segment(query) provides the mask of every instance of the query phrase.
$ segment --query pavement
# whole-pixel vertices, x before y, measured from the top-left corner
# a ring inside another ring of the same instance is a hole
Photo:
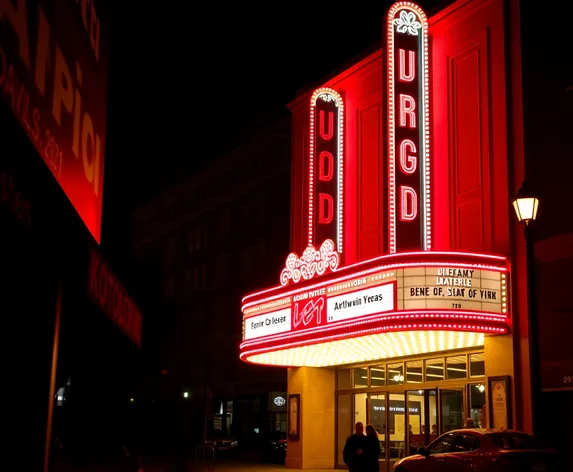
[[[293,471],[296,469],[287,469],[284,465],[268,464],[238,460],[236,461],[217,461],[213,464],[209,463],[200,463],[192,462],[184,463],[174,460],[173,461],[149,462],[145,465],[144,472],[237,472],[241,471],[258,472],[284,472]],[[305,469],[304,472],[340,472],[340,469]]]
[[[215,464],[214,469],[210,469],[209,466],[203,468],[191,469],[194,472],[236,472],[240,471],[267,472],[282,472],[293,471],[296,469],[288,469],[283,465],[272,465],[257,463],[243,463],[240,462],[236,463],[231,463]],[[305,469],[304,472],[340,472],[340,469]]]

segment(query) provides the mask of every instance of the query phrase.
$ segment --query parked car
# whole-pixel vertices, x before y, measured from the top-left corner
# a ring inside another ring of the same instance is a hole
[[[262,460],[266,462],[277,463],[284,464],[286,456],[287,446],[287,442],[286,433],[282,432],[270,432],[263,442],[262,449]]]
[[[206,446],[212,447],[217,455],[226,457],[227,456],[232,457],[238,455],[238,441],[234,437],[222,435],[213,435],[204,441],[203,445]]]
[[[437,472],[441,471],[456,472],[565,472],[560,470],[559,456],[556,450],[540,448],[532,436],[523,432],[507,430],[461,429],[447,432],[431,442],[428,446],[419,448],[417,454],[402,459],[394,465],[394,472]]]

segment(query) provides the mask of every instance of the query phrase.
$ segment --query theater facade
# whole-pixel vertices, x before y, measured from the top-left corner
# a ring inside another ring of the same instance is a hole
[[[419,6],[409,2],[394,3],[383,20],[384,45],[315,89],[302,94],[290,105],[293,119],[293,159],[290,252],[274,286],[246,295],[242,300],[243,330],[240,358],[250,363],[288,367],[288,467],[301,469],[343,467],[342,448],[356,421],[375,424],[383,450],[379,470],[391,470],[394,463],[447,430],[462,426],[467,417],[483,427],[530,429],[531,420],[528,408],[527,308],[523,245],[518,238],[510,201],[523,180],[523,157],[514,145],[519,136],[519,123],[512,112],[521,77],[510,65],[517,62],[518,20],[513,3],[500,0],[460,0],[429,18]]]

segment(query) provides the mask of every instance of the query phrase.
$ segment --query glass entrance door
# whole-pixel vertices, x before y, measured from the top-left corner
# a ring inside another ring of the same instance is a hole
[[[381,453],[379,458],[380,470],[386,472],[387,448],[386,440],[387,438],[387,407],[386,403],[387,393],[380,393],[378,394],[370,394],[368,398],[368,422],[374,426],[378,434],[378,438],[380,443]]]
[[[411,455],[416,454],[419,448],[425,446],[437,437],[438,426],[438,400],[437,389],[414,390],[407,392],[408,411],[408,418],[407,455]]]
[[[440,389],[439,393],[440,401],[440,434],[447,432],[454,429],[462,428],[465,420],[464,415],[464,391],[463,387],[458,389]]]
[[[377,393],[368,395],[368,422],[372,424],[377,430],[381,448],[381,454],[379,458],[380,471],[385,472],[391,471],[394,463],[406,455],[406,443],[407,421],[405,393]]]
[[[427,445],[438,436],[439,416],[438,389],[426,389],[395,393],[383,393],[367,394],[367,412],[366,423],[371,423],[377,430],[381,448],[379,463],[381,472],[391,472],[395,463],[402,458],[417,453],[418,448]],[[444,399],[449,397],[447,393]]]

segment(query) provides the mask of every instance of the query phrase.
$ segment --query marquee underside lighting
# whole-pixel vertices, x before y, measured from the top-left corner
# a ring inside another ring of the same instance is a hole
[[[408,331],[380,333],[326,342],[318,344],[308,345],[260,353],[255,350],[242,352],[241,359],[251,363],[264,365],[294,367],[324,367],[358,363],[400,357],[433,353],[457,349],[480,347],[484,345],[485,333],[475,332],[438,330],[440,331]]]

